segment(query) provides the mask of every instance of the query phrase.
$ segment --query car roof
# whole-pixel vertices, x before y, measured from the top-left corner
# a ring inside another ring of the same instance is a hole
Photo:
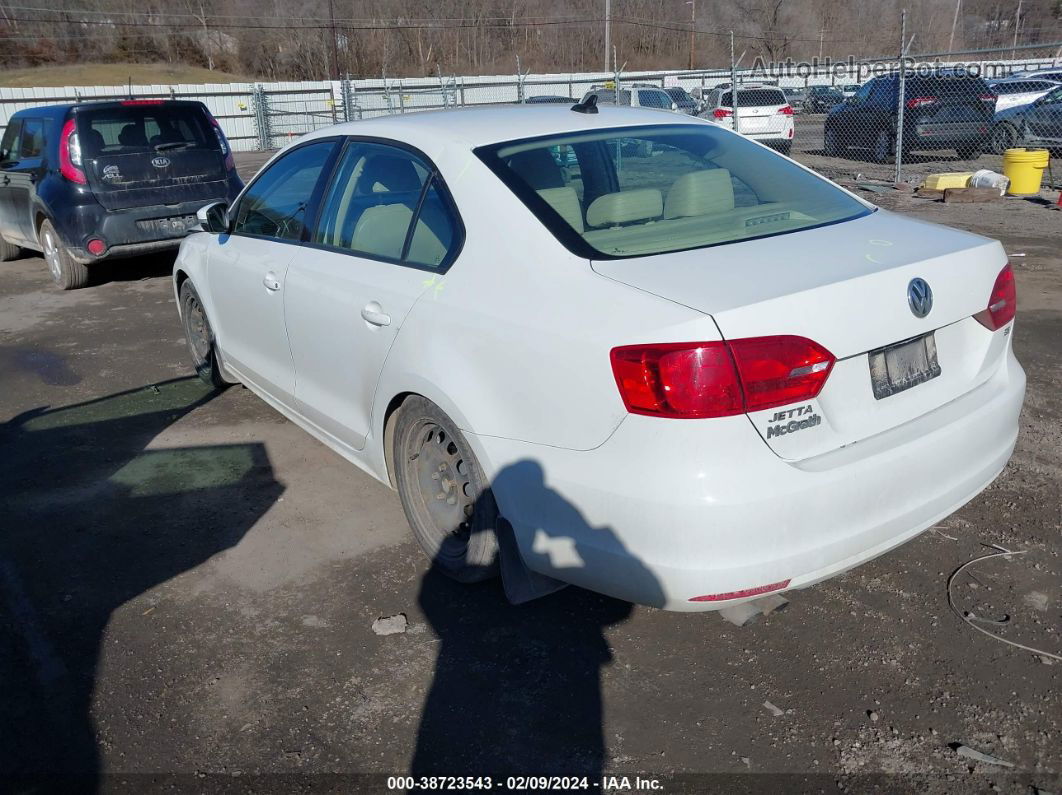
[[[595,114],[574,112],[567,106],[543,103],[436,110],[383,116],[340,124],[310,133],[303,140],[340,135],[380,137],[413,143],[415,138],[477,147],[519,139],[617,127],[669,124],[707,124],[711,122],[673,113],[663,117],[661,111],[606,103],[598,106],[599,112]]]
[[[68,113],[94,109],[120,106],[130,100],[118,97],[95,100],[88,100],[78,103],[72,103],[44,105],[21,109],[12,114],[11,119],[19,118],[27,116],[53,118],[64,118]],[[153,100],[150,101],[151,106],[190,106],[203,107],[203,103],[196,100],[172,100],[164,99],[157,102]]]

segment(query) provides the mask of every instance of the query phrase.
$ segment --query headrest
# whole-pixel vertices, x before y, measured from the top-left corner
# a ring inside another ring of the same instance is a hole
[[[147,146],[148,142],[143,128],[134,123],[124,125],[119,134],[118,140],[121,145],[126,146]]]
[[[536,192],[545,201],[570,225],[578,232],[582,233],[584,229],[581,206],[575,189],[571,187],[547,188]]]
[[[406,158],[392,155],[375,155],[365,164],[359,184],[367,186],[369,192],[377,193],[382,192],[415,192],[421,190],[422,182],[410,160]]]
[[[696,216],[725,212],[735,208],[733,185],[730,173],[727,169],[718,168],[698,171],[685,174],[675,181],[668,192],[664,210],[664,217],[668,219]]]
[[[611,226],[620,224],[657,218],[661,216],[663,202],[661,193],[658,189],[644,188],[601,195],[591,203],[587,210],[586,218],[588,226],[593,227]]]
[[[521,179],[528,187],[537,190],[563,187],[565,183],[560,168],[547,148],[537,148],[518,152],[510,157],[507,164]]]

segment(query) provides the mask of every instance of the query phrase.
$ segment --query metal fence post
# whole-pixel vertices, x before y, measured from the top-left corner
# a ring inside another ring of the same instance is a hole
[[[271,128],[268,96],[261,85],[255,84],[252,93],[252,103],[256,133],[258,150],[267,150],[273,148],[273,137]]]
[[[730,30],[730,63],[731,85],[730,89],[731,93],[731,105],[734,131],[740,134],[740,119],[739,110],[737,77],[735,55],[734,33]]]
[[[905,50],[906,10],[901,10],[901,30],[898,87],[898,112],[895,145],[895,160],[894,183],[901,182],[902,173],[905,96],[906,52]]]

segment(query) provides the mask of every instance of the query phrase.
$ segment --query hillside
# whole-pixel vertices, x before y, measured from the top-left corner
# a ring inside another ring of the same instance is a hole
[[[177,64],[154,63],[150,64],[120,63],[87,63],[74,65],[48,66],[19,69],[0,69],[0,86],[26,87],[100,85],[122,85],[130,81],[134,84],[187,84],[245,82],[248,78],[216,70],[212,71],[200,67]]]

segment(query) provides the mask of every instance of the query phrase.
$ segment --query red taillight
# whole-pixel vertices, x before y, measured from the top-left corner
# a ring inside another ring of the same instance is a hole
[[[631,413],[672,418],[704,418],[730,416],[811,399],[818,395],[830,372],[835,359],[829,351],[811,340],[793,335],[732,340],[724,342],[676,343],[617,347],[611,353],[613,372],[625,406]]]
[[[162,105],[164,100],[158,99],[134,99],[132,100],[124,100],[120,102],[120,105],[125,106],[147,106]]]
[[[991,94],[987,94],[985,95],[981,95],[980,98],[983,102],[995,104],[998,98],[997,95]]]
[[[688,601],[693,602],[708,602],[723,601],[760,595],[774,591],[779,591],[785,589],[790,583],[792,579],[788,579],[775,583],[736,591],[705,595],[690,598]]]
[[[82,169],[82,161],[80,147],[75,130],[75,121],[72,117],[66,121],[60,133],[59,146],[59,159],[61,175],[72,182],[80,184],[87,184],[87,179],[85,173]]]
[[[730,110],[722,108],[716,108],[713,112],[713,116],[718,119],[732,117],[734,113]]]
[[[98,238],[93,238],[88,241],[86,245],[88,252],[94,256],[100,256],[106,251],[107,247],[106,242]]]
[[[915,97],[906,100],[905,105],[906,109],[913,109],[938,102],[936,97]]]
[[[235,169],[234,158],[226,139],[217,120],[211,114],[207,114],[213,128],[220,147],[225,159],[224,162],[226,170],[231,170]]]
[[[794,111],[791,105],[785,105],[777,111],[777,114],[788,115],[793,115]]]
[[[811,399],[818,395],[830,373],[835,359],[831,353],[816,342],[797,336],[772,336],[732,340],[728,343],[736,362],[745,396],[746,410],[751,412]]]
[[[1016,290],[1013,272],[1009,262],[1001,271],[997,277],[990,295],[987,308],[973,316],[976,320],[991,331],[995,331],[1007,324],[1014,319],[1016,312]]]

